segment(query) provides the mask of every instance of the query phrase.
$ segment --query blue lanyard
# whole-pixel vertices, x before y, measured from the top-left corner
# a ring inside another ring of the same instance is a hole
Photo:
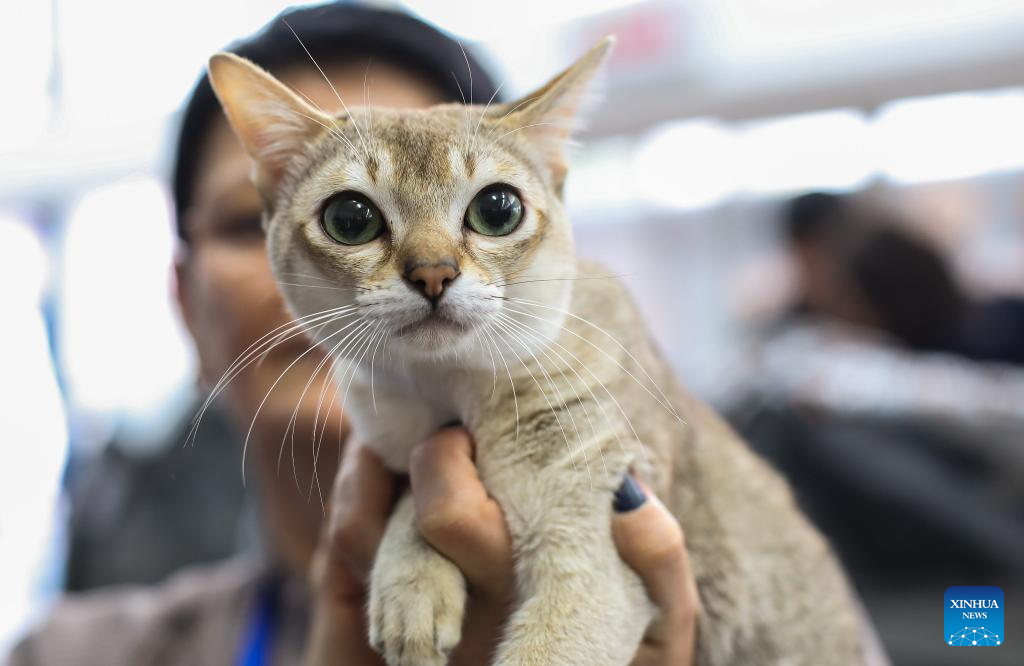
[[[244,633],[237,661],[238,666],[270,666],[273,644],[274,626],[276,622],[280,584],[277,577],[272,577],[261,586],[257,595],[256,603],[251,612]]]

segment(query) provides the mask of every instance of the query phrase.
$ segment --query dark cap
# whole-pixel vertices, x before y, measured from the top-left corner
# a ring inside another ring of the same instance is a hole
[[[321,65],[371,60],[386,63],[423,78],[436,89],[444,102],[486,103],[494,96],[498,102],[494,81],[480,63],[454,39],[431,25],[402,12],[363,6],[346,1],[287,10],[280,14],[254,35],[234,43],[227,50],[244,57],[271,72],[294,64],[311,64],[310,55]],[[183,219],[184,213],[191,204],[195,175],[202,144],[213,122],[221,116],[220,106],[204,72],[185,104],[177,138],[172,187],[178,236],[187,242]]]

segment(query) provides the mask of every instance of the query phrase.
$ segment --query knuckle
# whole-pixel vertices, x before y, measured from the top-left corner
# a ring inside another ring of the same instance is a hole
[[[684,621],[691,622],[698,620],[703,615],[703,608],[696,585],[692,585],[688,587],[686,598],[687,603],[684,603],[681,613]]]
[[[684,556],[685,542],[681,530],[676,529],[665,535],[655,543],[650,544],[646,550],[643,559],[647,566],[653,569],[659,569],[676,564]]]
[[[413,464],[423,464],[433,457],[453,455],[461,450],[471,446],[471,441],[468,433],[463,427],[445,427],[414,446],[412,451],[411,458]]]
[[[410,454],[410,470],[416,470],[422,469],[429,459],[431,455],[430,440],[428,439],[415,444]]]
[[[343,514],[332,520],[327,533],[328,548],[333,558],[339,558],[352,550],[360,543],[362,531],[357,519],[348,514]]]
[[[475,518],[473,512],[467,509],[464,504],[448,501],[442,501],[433,504],[417,512],[416,521],[417,527],[421,534],[428,540],[446,542],[464,539],[474,531]]]
[[[439,431],[434,438],[440,446],[451,447],[456,448],[468,446],[472,443],[468,431],[464,428],[460,426],[450,426]]]
[[[316,549],[310,562],[308,577],[309,581],[315,585],[320,585],[327,582],[329,571],[329,553],[325,552],[324,544],[320,544],[320,546]]]

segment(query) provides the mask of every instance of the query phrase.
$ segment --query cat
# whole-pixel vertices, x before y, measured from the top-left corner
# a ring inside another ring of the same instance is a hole
[[[622,284],[576,257],[562,194],[567,169],[566,147],[582,102],[614,41],[608,37],[546,85],[516,102],[483,106],[450,104],[415,110],[358,107],[328,116],[254,64],[229,53],[210,59],[210,80],[235,132],[254,161],[254,181],[262,196],[270,262],[288,306],[331,357],[346,364],[340,380],[354,434],[397,472],[407,469],[410,448],[444,424],[458,419],[473,435],[480,478],[503,509],[515,549],[518,602],[493,661],[500,665],[628,665],[655,613],[638,576],[619,559],[610,534],[612,495],[630,468],[664,501],[683,527],[701,602],[696,651],[696,664],[862,664],[858,618],[847,582],[828,545],[799,512],[786,485],[711,409],[683,392],[659,354]],[[370,640],[390,664],[442,665],[460,637],[466,595],[464,578],[453,564],[426,544],[416,530],[411,496],[407,493],[396,504],[373,568],[369,593]]]

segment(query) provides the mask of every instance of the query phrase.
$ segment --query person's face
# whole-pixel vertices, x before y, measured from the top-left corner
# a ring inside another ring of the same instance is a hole
[[[199,353],[201,381],[211,388],[229,367],[253,342],[292,319],[286,312],[270,270],[260,223],[261,201],[249,177],[253,166],[224,119],[218,120],[212,128],[201,151],[191,209],[184,213],[191,245],[177,266],[178,295],[185,320]],[[223,395],[232,414],[244,427],[279,375],[285,374],[259,412],[269,421],[287,420],[322,356],[314,350],[297,360],[311,346],[304,335],[298,335],[273,347],[260,363],[255,363],[231,383]],[[424,107],[441,101],[431,86],[402,71],[375,64],[369,72],[360,66],[325,69],[337,93],[350,106],[371,103],[376,106],[401,107]],[[312,64],[278,72],[281,79],[330,114],[341,111],[341,102]],[[310,385],[298,418],[312,415],[320,401],[327,366]]]
[[[815,312],[863,326],[876,326],[876,317],[858,291],[841,269],[841,260],[823,239],[810,239],[796,243],[793,249],[799,290],[806,304]]]

